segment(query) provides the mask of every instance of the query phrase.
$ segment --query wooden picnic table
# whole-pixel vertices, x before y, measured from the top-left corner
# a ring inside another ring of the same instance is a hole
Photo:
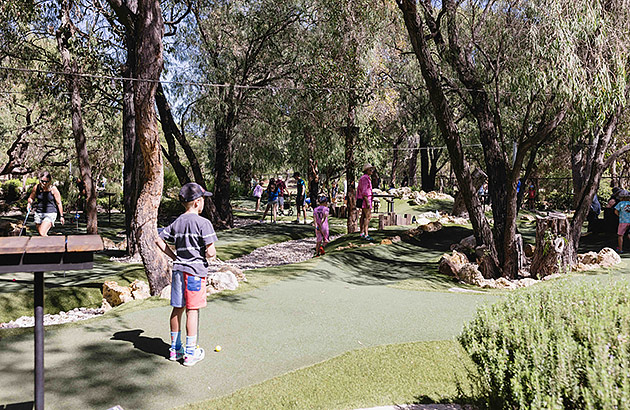
[[[44,409],[44,328],[43,324],[44,298],[44,272],[90,269],[93,267],[93,252],[103,250],[103,243],[101,237],[97,235],[72,235],[70,236],[27,237],[0,237],[0,273],[23,272],[34,272],[34,315],[35,319],[34,334],[35,347],[34,351],[35,365],[34,381],[35,385],[35,410]]]

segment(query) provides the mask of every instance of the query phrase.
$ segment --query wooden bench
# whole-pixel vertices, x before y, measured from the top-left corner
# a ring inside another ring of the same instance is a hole
[[[34,272],[34,307],[35,325],[34,329],[35,349],[35,410],[44,409],[44,328],[43,323],[44,289],[44,272],[51,271],[84,270],[93,268],[93,252],[103,250],[103,241],[99,235],[72,235],[70,236],[29,237],[0,237],[0,273],[23,272]]]

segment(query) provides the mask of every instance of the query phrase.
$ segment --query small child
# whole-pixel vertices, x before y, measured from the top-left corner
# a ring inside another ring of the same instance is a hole
[[[620,201],[614,206],[616,215],[619,215],[619,221],[617,233],[618,235],[618,245],[616,251],[619,253],[623,253],[623,238],[627,231],[630,226],[630,193],[624,191],[620,196]]]
[[[329,217],[328,199],[325,195],[319,198],[319,206],[313,210],[314,220],[316,232],[316,238],[317,240],[315,257],[325,254],[324,247],[329,242],[329,234],[328,215]]]
[[[205,197],[213,195],[195,183],[187,183],[180,189],[179,198],[185,207],[186,211],[160,233],[156,243],[161,250],[174,260],[173,266],[171,290],[171,304],[173,308],[170,318],[171,343],[169,360],[175,361],[184,357],[184,366],[192,366],[203,359],[205,355],[204,349],[197,346],[197,336],[199,316],[199,309],[207,305],[206,296],[206,280],[208,273],[208,259],[216,258],[216,251],[214,245],[218,238],[210,221],[200,216],[204,208]],[[181,341],[181,323],[184,310],[186,311],[186,346],[184,351]],[[163,240],[175,242],[176,255]]]

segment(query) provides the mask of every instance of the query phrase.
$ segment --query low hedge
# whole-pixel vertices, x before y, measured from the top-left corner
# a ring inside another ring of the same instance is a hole
[[[470,355],[478,370],[476,382],[487,408],[498,409],[630,409],[630,284],[623,282],[609,285],[560,283],[549,287],[532,288],[517,292],[494,305],[481,308],[473,321],[466,326],[459,340]]]

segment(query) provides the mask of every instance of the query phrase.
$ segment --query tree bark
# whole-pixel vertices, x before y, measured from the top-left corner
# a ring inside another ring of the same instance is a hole
[[[159,0],[138,0],[138,6],[136,26],[136,66],[138,81],[136,82],[134,101],[135,105],[137,142],[141,150],[143,161],[143,179],[139,185],[140,191],[135,217],[135,228],[139,251],[142,258],[152,295],[159,294],[163,288],[170,283],[169,268],[165,256],[156,245],[157,235],[157,219],[163,184],[163,167],[161,155],[161,148],[155,109],[155,95],[163,64],[163,48],[162,39],[164,28]]]
[[[319,171],[317,162],[315,158],[316,146],[316,142],[314,136],[308,126],[303,127],[305,142],[307,147],[308,157],[307,176],[309,187],[309,197],[311,202],[311,206],[313,209],[317,206],[317,202],[319,190]]]
[[[416,186],[417,180],[417,167],[420,148],[419,150],[420,137],[417,134],[410,137],[410,143],[409,145],[411,149],[408,165],[407,174],[409,183],[407,184],[411,187]]]
[[[123,83],[123,179],[123,189],[125,216],[125,222],[127,246],[127,252],[129,256],[134,256],[138,253],[138,249],[135,228],[135,215],[138,197],[137,183],[143,179],[142,172],[142,156],[137,146],[137,140],[135,124],[134,81],[129,79],[135,76],[134,71],[131,67],[135,64],[135,43],[127,36],[127,45],[128,51],[127,63],[123,68],[123,77],[128,78]]]
[[[566,215],[559,213],[553,213],[546,217],[537,216],[536,239],[536,247],[533,258],[531,268],[531,273],[540,279],[546,276],[558,273],[565,273],[570,271],[572,262],[576,259],[575,249],[573,243],[570,239],[570,226]]]
[[[346,120],[346,127],[344,128],[345,138],[345,169],[347,185],[347,233],[353,233],[358,231],[358,212],[356,208],[356,199],[355,178],[356,166],[354,157],[355,143],[358,136],[359,128],[355,126],[356,110],[356,96],[353,91],[349,91],[348,96],[348,110]]]
[[[390,186],[396,186],[397,178],[397,173],[399,166],[399,146],[401,141],[404,134],[401,134],[394,139],[393,148],[391,177],[391,181]]]
[[[459,191],[455,197],[453,206],[452,211],[452,215],[457,216],[462,216],[467,211],[461,191]],[[481,169],[476,168],[473,172],[472,176],[474,188],[478,191],[481,186],[486,182],[487,176]]]
[[[63,68],[66,75],[66,82],[71,95],[71,114],[72,128],[80,173],[86,188],[86,206],[85,210],[87,221],[87,234],[97,234],[98,230],[97,225],[97,201],[95,185],[92,176],[82,116],[82,101],[80,91],[80,84],[79,69],[77,61],[72,61],[69,49],[69,41],[73,34],[73,29],[69,14],[69,5],[68,1],[64,1],[62,5],[62,24],[56,34],[58,49],[60,53]]]
[[[214,195],[213,199],[219,219],[217,222],[218,228],[227,228],[233,226],[233,219],[232,208],[230,202],[230,188],[232,160],[232,138],[231,134],[235,118],[235,113],[233,103],[228,103],[221,118],[215,120],[215,178]]]
[[[180,131],[173,117],[171,108],[166,98],[161,81],[158,85],[156,93],[156,107],[157,105],[161,125],[164,136],[167,143],[168,150],[163,149],[163,152],[173,168],[180,184],[183,185],[191,181],[186,169],[182,163],[177,152],[175,137],[174,135],[181,132]]]
[[[477,243],[483,243],[487,247],[489,256],[492,260],[493,266],[500,267],[499,260],[493,234],[482,210],[482,206],[478,199],[474,188],[468,162],[465,159],[459,133],[454,118],[453,112],[447,100],[441,85],[442,81],[441,75],[431,55],[417,11],[415,0],[396,0],[403,14],[405,25],[408,31],[414,51],[420,65],[421,71],[427,87],[437,123],[443,137],[444,137],[451,160],[451,165],[467,208]]]

